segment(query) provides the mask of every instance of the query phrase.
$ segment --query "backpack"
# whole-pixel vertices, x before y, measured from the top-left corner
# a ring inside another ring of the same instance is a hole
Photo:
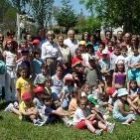
[[[6,65],[4,61],[0,60],[0,73],[1,75],[6,73]]]

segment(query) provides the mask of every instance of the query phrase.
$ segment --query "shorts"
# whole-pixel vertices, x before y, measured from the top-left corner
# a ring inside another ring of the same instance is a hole
[[[81,120],[81,121],[77,123],[75,127],[78,129],[86,129],[87,127],[85,121],[86,120]]]

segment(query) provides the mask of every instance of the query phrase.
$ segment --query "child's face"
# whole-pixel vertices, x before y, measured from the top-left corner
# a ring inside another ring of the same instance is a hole
[[[22,50],[24,48],[26,48],[26,44],[24,43],[22,43],[21,46]]]
[[[49,88],[52,86],[52,82],[53,81],[50,80],[46,81],[45,85],[48,89]]]
[[[120,53],[120,48],[115,48],[114,53],[114,54],[119,55]]]
[[[82,100],[80,102],[80,107],[81,109],[85,109],[87,104],[86,101]]]
[[[105,45],[100,44],[99,47],[99,51],[103,51],[105,47],[103,46]]]
[[[119,71],[123,71],[124,67],[124,64],[117,64],[118,69]]]
[[[127,49],[122,49],[121,52],[122,55],[126,55],[127,53]]]
[[[57,68],[56,74],[58,74],[56,75],[61,77],[63,73],[63,72],[62,68],[58,67],[60,68]]]
[[[44,66],[41,70],[43,74],[43,75],[47,75],[48,71],[48,70],[47,66],[46,69]]]
[[[20,75],[22,76],[20,77],[26,78],[27,76],[27,70],[23,69],[22,68]]]
[[[24,54],[22,54],[23,61],[24,60],[28,60],[28,54],[26,53]]]
[[[85,86],[84,90],[87,94],[91,89],[89,85],[85,85]]]
[[[49,100],[44,102],[46,106],[51,106],[52,104],[52,100]]]
[[[137,88],[135,87],[137,86],[135,82],[131,82],[130,87],[133,89]]]
[[[38,53],[36,53],[35,56],[35,58],[39,59],[40,58],[40,54]]]

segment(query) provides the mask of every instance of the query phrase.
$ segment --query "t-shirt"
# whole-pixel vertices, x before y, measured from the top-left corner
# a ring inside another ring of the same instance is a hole
[[[25,79],[24,79],[21,77],[17,79],[16,84],[16,89],[19,89],[21,92],[21,98],[23,94],[28,91],[31,91],[32,85],[30,81],[31,80]]]
[[[103,70],[108,71],[110,67],[110,62],[107,60],[102,60],[102,58],[99,62],[99,64],[101,68],[101,70]]]
[[[9,51],[5,51],[4,54],[6,58],[6,65],[9,66],[16,66],[16,54],[13,53]]]
[[[33,103],[32,103],[27,106],[23,100],[19,105],[19,111],[22,113],[26,112],[27,110],[28,109],[35,106],[34,105]]]
[[[41,73],[41,67],[43,63],[43,60],[39,59],[35,59],[35,57],[32,62],[32,67],[34,74],[38,74]]]
[[[68,38],[69,39],[64,40],[64,44],[69,47],[70,51],[71,51],[71,55],[74,56],[75,55],[75,51],[78,47],[78,41],[76,40],[72,41]]]
[[[113,53],[110,57],[110,70],[114,70],[115,68],[115,63],[117,59],[120,55],[118,56]]]
[[[98,75],[96,69],[85,68],[87,69],[85,69],[86,79],[86,83],[92,86],[93,85],[95,85],[95,87],[98,83]]]
[[[54,75],[53,77],[52,75],[52,80],[53,86],[51,87],[52,93],[56,93],[58,97],[59,97],[62,90],[63,86],[64,85],[63,80],[58,79],[56,75]]]
[[[140,55],[134,56],[134,55],[130,57],[128,61],[128,64],[131,65],[136,65],[140,63]]]
[[[90,115],[90,113],[89,109],[85,109],[84,111],[80,108],[78,107],[76,111],[75,110],[74,119],[73,117],[74,124],[76,124],[82,120],[85,120],[88,115]]]

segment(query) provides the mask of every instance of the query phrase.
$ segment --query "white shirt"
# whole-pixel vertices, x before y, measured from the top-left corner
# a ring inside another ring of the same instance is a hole
[[[75,51],[78,47],[78,41],[76,40],[72,41],[72,39],[71,41],[69,37],[68,39],[65,39],[64,42],[65,45],[68,46],[71,52],[71,55],[74,56],[75,55]]]
[[[81,108],[77,108],[77,110],[75,112],[73,120],[74,124],[75,124],[81,121],[82,120],[84,120],[86,118]]]
[[[59,45],[59,48],[63,58],[63,62],[65,63],[69,63],[70,60],[69,60],[71,52],[70,51],[69,47],[60,47]]]
[[[9,66],[16,66],[16,54],[13,53],[9,51],[4,51],[4,55],[6,60],[6,65]]]
[[[48,42],[46,42],[42,44],[42,49],[41,47],[42,50],[41,57],[43,60],[47,58],[56,58],[57,60],[61,60],[62,58],[60,51],[56,43],[51,44],[51,43],[47,41]]]

